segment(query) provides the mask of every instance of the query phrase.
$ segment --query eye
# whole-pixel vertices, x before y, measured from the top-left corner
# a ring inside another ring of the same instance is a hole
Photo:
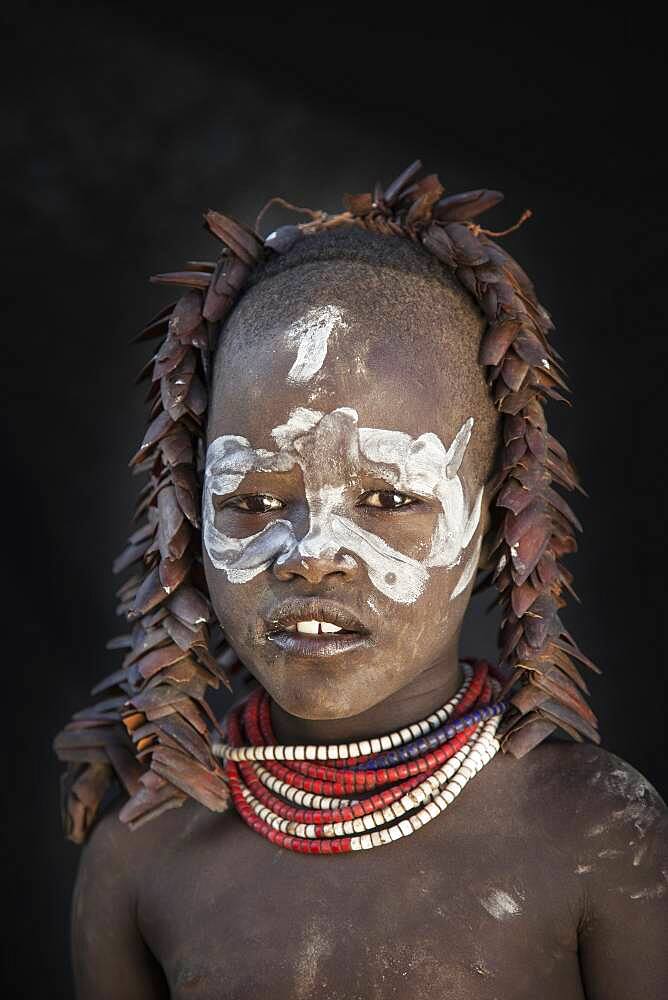
[[[232,507],[243,511],[256,514],[262,514],[273,510],[282,509],[284,505],[282,501],[270,495],[258,494],[250,494],[252,495],[238,496],[234,497],[224,502],[220,507]]]
[[[419,502],[415,498],[400,492],[393,490],[376,490],[369,491],[360,497],[358,504],[378,509],[389,510],[395,510],[411,506],[416,506]]]

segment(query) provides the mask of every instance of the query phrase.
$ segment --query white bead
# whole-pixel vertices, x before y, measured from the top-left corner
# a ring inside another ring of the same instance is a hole
[[[412,733],[410,728],[404,728],[399,731],[399,735],[402,743],[406,743],[412,741]]]
[[[391,840],[395,841],[399,839],[404,835],[398,826],[394,826],[388,830]]]
[[[362,821],[365,829],[370,830],[374,828],[376,824],[373,818],[373,814],[368,814],[362,817]]]
[[[328,759],[335,760],[333,759],[338,759],[338,748],[335,744],[328,747]]]
[[[360,842],[362,849],[368,849],[372,847],[372,842],[370,834],[365,834],[360,837]]]
[[[353,837],[350,842],[351,850],[361,850],[360,838],[358,837]]]
[[[352,821],[353,829],[356,833],[364,833],[365,827],[362,818],[358,817]]]
[[[275,746],[271,745],[267,745],[265,748],[265,755],[264,753],[265,759],[271,760],[275,759]]]
[[[323,761],[328,759],[327,753],[328,753],[326,745],[322,745],[317,747],[317,752],[316,756],[318,760]]]
[[[408,819],[413,829],[414,830],[418,830],[423,825],[419,817],[419,814],[415,814]]]
[[[301,746],[296,746],[294,749],[294,760],[305,760],[305,747]]]
[[[404,819],[399,824],[399,826],[405,836],[409,836],[413,832],[413,828],[408,820]]]
[[[371,745],[369,741],[365,740],[359,743],[359,747],[360,755],[367,755],[371,753]]]
[[[393,732],[395,733],[390,734],[390,739],[393,749],[402,745],[402,741],[401,737],[399,733]]]
[[[380,740],[381,750],[384,751],[391,749],[393,745],[392,742],[391,737],[386,735],[381,737]]]
[[[438,807],[433,801],[429,801],[431,802],[426,803],[425,808],[431,818],[435,818],[439,815],[441,810]]]
[[[317,748],[313,745],[309,745],[305,747],[305,754],[307,760],[314,760],[316,757]]]
[[[371,753],[378,753],[382,751],[381,743],[380,739],[376,738],[370,740]]]
[[[286,760],[294,760],[294,747],[290,746],[286,746],[286,750],[285,757]]]
[[[339,744],[338,747],[338,759],[345,759],[348,755],[348,746],[345,744]]]
[[[361,754],[357,743],[350,743],[348,749],[349,750],[348,755],[350,757],[359,757]]]

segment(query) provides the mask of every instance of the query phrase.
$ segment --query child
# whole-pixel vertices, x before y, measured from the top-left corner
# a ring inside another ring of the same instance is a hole
[[[557,489],[579,485],[566,453],[547,430],[542,404],[564,388],[558,357],[546,339],[553,325],[522,268],[473,220],[502,197],[486,190],[451,196],[415,162],[385,191],[349,197],[340,216],[307,210],[309,223],[283,227],[266,238],[213,211],[205,218],[226,249],[216,266],[197,262],[160,280],[189,288],[144,333],[166,337],[149,364],[151,423],[133,465],[151,475],[137,508],[141,523],[116,568],[141,567],[121,588],[121,609],[133,624],[122,667],[96,689],[105,699],[79,715],[57,738],[56,749],[69,764],[64,787],[70,838],[83,841],[115,776],[131,797],[104,812],[84,849],[73,906],[73,959],[80,997],[481,997],[659,997],[665,984],[666,807],[651,785],[630,765],[602,749],[577,662],[592,667],[558,617],[572,579],[559,560],[573,548],[577,519]],[[459,633],[478,568],[499,590],[503,613],[500,665],[459,657]],[[256,682],[220,723],[204,699],[236,657]]]

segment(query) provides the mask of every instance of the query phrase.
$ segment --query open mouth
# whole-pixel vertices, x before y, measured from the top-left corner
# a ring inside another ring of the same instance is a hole
[[[296,657],[333,656],[347,652],[360,646],[370,646],[374,644],[369,630],[352,610],[340,602],[324,596],[304,596],[294,595],[272,608],[264,619],[263,633],[269,641],[284,652]]]
[[[367,630],[348,628],[329,622],[313,619],[275,625],[267,634],[267,638],[285,652],[297,656],[332,656],[349,651],[363,645],[369,645],[371,641]]]
[[[330,635],[342,633],[353,634],[359,634],[356,630],[343,628],[329,621],[309,620],[296,622],[289,626],[282,628],[281,631],[292,632],[301,635],[317,636]]]

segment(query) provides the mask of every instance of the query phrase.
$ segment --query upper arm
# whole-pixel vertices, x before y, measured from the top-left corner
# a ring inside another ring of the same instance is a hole
[[[652,785],[632,765],[605,751],[599,751],[600,756],[588,782],[591,799],[580,843],[581,848],[578,867],[583,879],[583,914],[579,931],[579,957],[587,1000],[655,1000],[668,997],[668,809]]]
[[[116,1000],[120,996],[126,1000],[155,1000],[169,996],[162,970],[143,940],[137,924],[135,899],[128,861],[128,838],[134,835],[118,821],[115,809],[98,823],[82,850],[73,896],[71,916],[72,942],[72,961],[77,997],[81,1000]]]

